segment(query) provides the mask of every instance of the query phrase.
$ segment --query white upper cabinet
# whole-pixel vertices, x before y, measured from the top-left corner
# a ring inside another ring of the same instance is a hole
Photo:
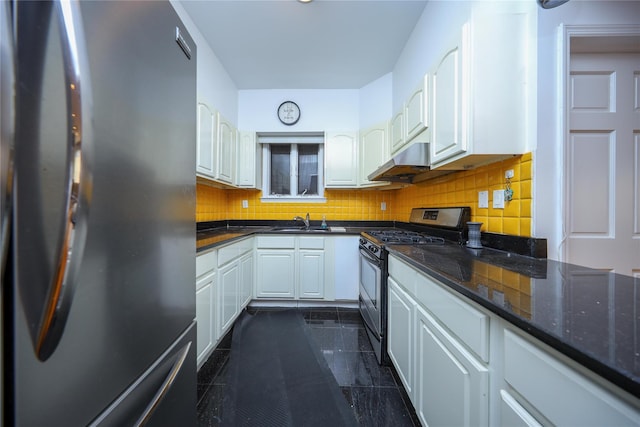
[[[357,132],[327,132],[325,138],[325,187],[330,188],[350,188],[357,187],[358,183],[358,136]]]
[[[215,178],[223,183],[234,184],[235,164],[236,138],[236,130],[232,124],[228,121],[218,112],[217,129],[217,171]]]
[[[404,146],[406,142],[404,128],[404,110],[401,110],[394,115],[391,120],[390,125],[390,154],[392,155],[396,153]]]
[[[479,2],[473,6],[470,19],[452,39],[448,46],[443,46],[442,54],[431,70],[431,168],[458,170],[476,167],[529,151],[527,122],[531,103],[527,93],[533,93],[532,82],[528,77],[535,69],[535,61],[530,60],[528,48],[529,22],[533,13],[528,10],[534,6],[523,2]]]
[[[429,83],[430,79],[427,73],[422,80],[417,86],[406,101],[404,110],[405,138],[406,142],[429,142],[429,135],[426,131],[429,124],[429,117],[428,113],[429,109]]]
[[[212,179],[215,175],[215,165],[214,161],[216,121],[216,116],[212,111],[209,106],[204,103],[198,103],[197,108],[197,164],[196,173]]]
[[[360,144],[359,169],[360,173],[359,180],[359,186],[364,187],[386,185],[387,182],[369,181],[367,177],[380,166],[385,163],[388,156],[388,123],[385,122],[360,131]]]
[[[469,70],[468,55],[469,43],[468,39],[469,25],[465,24],[461,33],[461,37],[457,39],[455,43],[444,55],[432,72],[432,90],[433,120],[432,135],[430,147],[430,160],[432,165],[458,154],[466,151],[468,146],[468,134],[464,125],[468,122],[468,113],[467,106],[463,101],[468,89]]]
[[[256,133],[248,131],[238,131],[236,175],[237,174],[235,183],[238,187],[245,188],[256,188],[260,185],[258,181],[259,173],[257,167],[259,162],[258,149],[256,142]]]

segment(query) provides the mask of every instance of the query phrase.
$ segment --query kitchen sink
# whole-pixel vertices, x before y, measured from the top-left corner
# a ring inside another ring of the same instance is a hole
[[[286,232],[328,232],[331,231],[327,228],[313,227],[309,227],[311,228],[307,229],[303,226],[299,227],[286,226],[284,227],[275,227],[272,229],[273,231]]]

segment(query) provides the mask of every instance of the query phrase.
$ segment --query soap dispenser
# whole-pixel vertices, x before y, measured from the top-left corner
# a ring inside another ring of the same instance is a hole
[[[321,228],[324,229],[328,228],[326,221],[326,215],[323,215],[322,219]]]

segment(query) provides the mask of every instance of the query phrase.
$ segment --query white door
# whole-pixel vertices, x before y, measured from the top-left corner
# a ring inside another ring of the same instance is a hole
[[[640,53],[572,53],[570,60],[570,72],[568,88],[569,132],[565,148],[567,187],[565,230],[566,238],[565,261],[621,274],[640,276]]]

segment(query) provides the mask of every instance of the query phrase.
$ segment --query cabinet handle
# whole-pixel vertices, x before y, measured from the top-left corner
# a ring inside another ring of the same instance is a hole
[[[66,94],[68,104],[67,119],[68,126],[67,165],[65,188],[64,224],[62,228],[62,239],[43,311],[36,342],[36,353],[39,359],[44,361],[53,354],[63,334],[75,291],[86,240],[89,202],[92,185],[91,164],[90,159],[92,131],[90,118],[91,100],[90,83],[82,21],[78,3],[67,0],[61,0],[55,4],[54,10],[60,25],[60,36],[61,40]]]

